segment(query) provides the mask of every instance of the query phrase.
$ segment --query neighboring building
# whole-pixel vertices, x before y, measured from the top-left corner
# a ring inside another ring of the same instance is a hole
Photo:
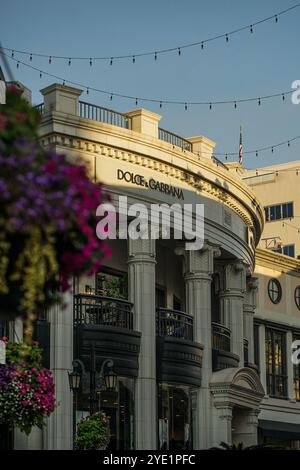
[[[39,106],[42,117],[39,133],[42,145],[67,153],[70,158],[81,156],[89,167],[92,179],[103,183],[117,205],[119,195],[128,196],[128,204],[141,201],[148,206],[152,203],[203,203],[205,208],[205,244],[200,251],[186,251],[181,240],[115,240],[111,242],[112,258],[107,260],[97,276],[75,279],[73,291],[66,296],[67,309],[53,308],[39,326],[37,336],[51,353],[48,359],[55,378],[57,407],[43,431],[36,429],[28,438],[15,432],[14,448],[72,449],[74,422],[99,406],[110,416],[111,436],[110,449],[205,449],[223,442],[249,445],[275,438],[277,426],[282,426],[279,438],[291,447],[296,447],[300,428],[298,404],[299,392],[299,369],[293,369],[288,358],[291,339],[300,329],[297,312],[289,294],[298,284],[297,261],[266,250],[257,250],[255,268],[255,250],[264,228],[264,210],[253,190],[242,181],[239,168],[231,165],[230,170],[211,156],[215,143],[202,136],[184,139],[157,127],[161,116],[144,109],[137,109],[124,114],[79,101],[81,90],[54,84],[42,90],[45,102]],[[89,393],[89,379],[84,382],[75,400],[69,388],[68,375],[74,359],[81,360],[88,377],[92,371],[93,393],[98,387],[97,374],[110,358],[113,362],[113,370],[117,375],[117,387],[113,390],[101,390],[100,394]],[[276,282],[272,281],[269,290],[274,304],[268,300],[269,279],[277,279],[281,282],[282,300],[276,303]],[[20,338],[23,326],[18,320],[14,327]],[[258,306],[254,324],[257,288],[259,295]],[[292,391],[293,372],[295,376],[295,396]]]
[[[300,338],[300,267],[299,262],[287,256],[281,255],[268,250],[256,249],[256,264],[255,275],[258,279],[258,285],[257,306],[254,319],[255,362],[260,370],[260,376],[266,395],[261,404],[259,418],[259,442],[278,444],[291,448],[299,448],[300,440],[300,365],[293,365],[291,358],[293,341]]]
[[[254,170],[247,170],[242,174],[242,178],[253,190],[263,205],[265,213],[265,225],[262,237],[260,243],[260,247],[274,250],[280,253],[288,256],[297,258],[300,254],[300,198],[296,196],[299,194],[300,168],[300,161],[294,161],[292,162],[272,165]]]

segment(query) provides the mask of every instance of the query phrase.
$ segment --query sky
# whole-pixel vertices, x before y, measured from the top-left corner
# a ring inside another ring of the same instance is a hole
[[[12,0],[2,3],[0,13],[0,41],[4,47],[53,55],[76,56],[113,56],[159,50],[209,38],[255,22],[296,4],[297,0],[121,0],[86,0],[82,2],[75,0]],[[208,43],[202,51],[200,46],[182,50],[180,57],[176,52],[163,55],[137,58],[134,65],[131,59],[116,61],[111,65],[106,61],[94,62],[91,68],[88,62],[73,62],[54,60],[49,66],[48,59],[35,57],[29,63],[29,58],[15,53],[15,57],[45,71],[87,86],[132,96],[185,101],[212,101],[256,97],[290,90],[292,82],[300,79],[299,61],[300,7],[279,18],[256,26],[252,34],[248,30],[229,37],[228,44],[224,38]],[[243,147],[245,151],[276,144],[300,135],[300,105],[293,104],[289,95],[283,102],[281,97],[264,102],[239,104],[235,110],[234,105],[219,105],[210,110],[208,106],[191,106],[185,111],[184,106],[151,104],[140,101],[138,107],[144,107],[162,115],[160,126],[184,137],[203,134],[217,143],[216,152],[238,152],[240,124],[243,129]],[[290,145],[255,155],[244,155],[244,167],[252,168],[300,159],[300,138]],[[43,101],[39,90],[56,81],[24,66],[11,61],[14,77],[32,90],[34,105]],[[111,102],[107,96],[92,91],[82,94],[83,100],[123,112],[136,108],[135,102],[115,97]]]

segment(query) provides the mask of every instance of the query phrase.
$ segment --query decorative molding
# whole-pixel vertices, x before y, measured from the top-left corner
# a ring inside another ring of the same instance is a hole
[[[52,133],[49,135],[41,137],[41,144],[46,147],[53,145],[94,154],[101,155],[142,166],[161,173],[171,177],[187,184],[200,194],[208,195],[212,199],[216,200],[234,211],[244,222],[249,227],[253,227],[253,215],[229,191],[221,187],[218,183],[214,183],[208,180],[203,176],[195,173],[190,170],[186,170],[167,163],[162,162],[154,158],[114,147],[89,141],[85,139],[72,137],[58,133]],[[257,220],[261,218],[261,213],[260,217],[256,214]],[[211,171],[211,168],[206,169]],[[261,225],[263,220],[260,220]]]

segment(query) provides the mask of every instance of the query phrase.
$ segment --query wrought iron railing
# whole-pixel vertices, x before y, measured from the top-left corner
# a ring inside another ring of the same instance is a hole
[[[38,110],[41,115],[45,113],[45,108],[44,103],[40,103],[42,104],[39,104],[35,106],[33,107]]]
[[[87,102],[79,101],[79,115],[84,118],[99,121],[104,123],[113,125],[121,127],[127,129],[131,129],[131,118],[126,116],[126,115],[113,110],[96,105]]]
[[[223,351],[230,352],[230,336],[231,334],[230,329],[220,324],[216,323],[212,323],[212,348],[215,349]]]
[[[243,343],[244,359],[244,365],[246,366],[249,362],[249,343],[247,339],[243,339]]]
[[[156,315],[156,322],[157,336],[163,337],[168,336],[189,340],[193,341],[193,317],[183,312],[171,309],[163,308],[158,308]]]
[[[160,140],[164,141],[173,145],[179,147],[183,150],[192,151],[192,143],[187,140],[169,131],[159,128],[158,131],[158,136]]]
[[[133,329],[133,304],[125,300],[102,296],[86,294],[78,294],[74,296],[74,326],[91,324],[94,325],[100,325],[121,328]]]

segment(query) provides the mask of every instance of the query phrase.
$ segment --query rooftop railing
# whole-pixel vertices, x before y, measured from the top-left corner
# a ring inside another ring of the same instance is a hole
[[[133,304],[125,300],[96,295],[86,294],[78,294],[74,296],[74,326],[83,325],[97,325],[108,326],[133,330]]]
[[[124,114],[113,110],[89,103],[81,101],[79,101],[79,113],[80,117],[93,120],[99,121],[108,124],[113,125],[127,129],[131,129],[131,119]]]
[[[171,132],[161,128],[159,128],[158,131],[158,137],[159,139],[175,146],[179,147],[183,150],[189,151],[192,152],[192,144],[187,140]]]
[[[163,337],[170,336],[175,338],[179,338],[193,341],[193,317],[183,312],[171,309],[163,308],[158,308],[156,315],[156,322],[157,336]]]

